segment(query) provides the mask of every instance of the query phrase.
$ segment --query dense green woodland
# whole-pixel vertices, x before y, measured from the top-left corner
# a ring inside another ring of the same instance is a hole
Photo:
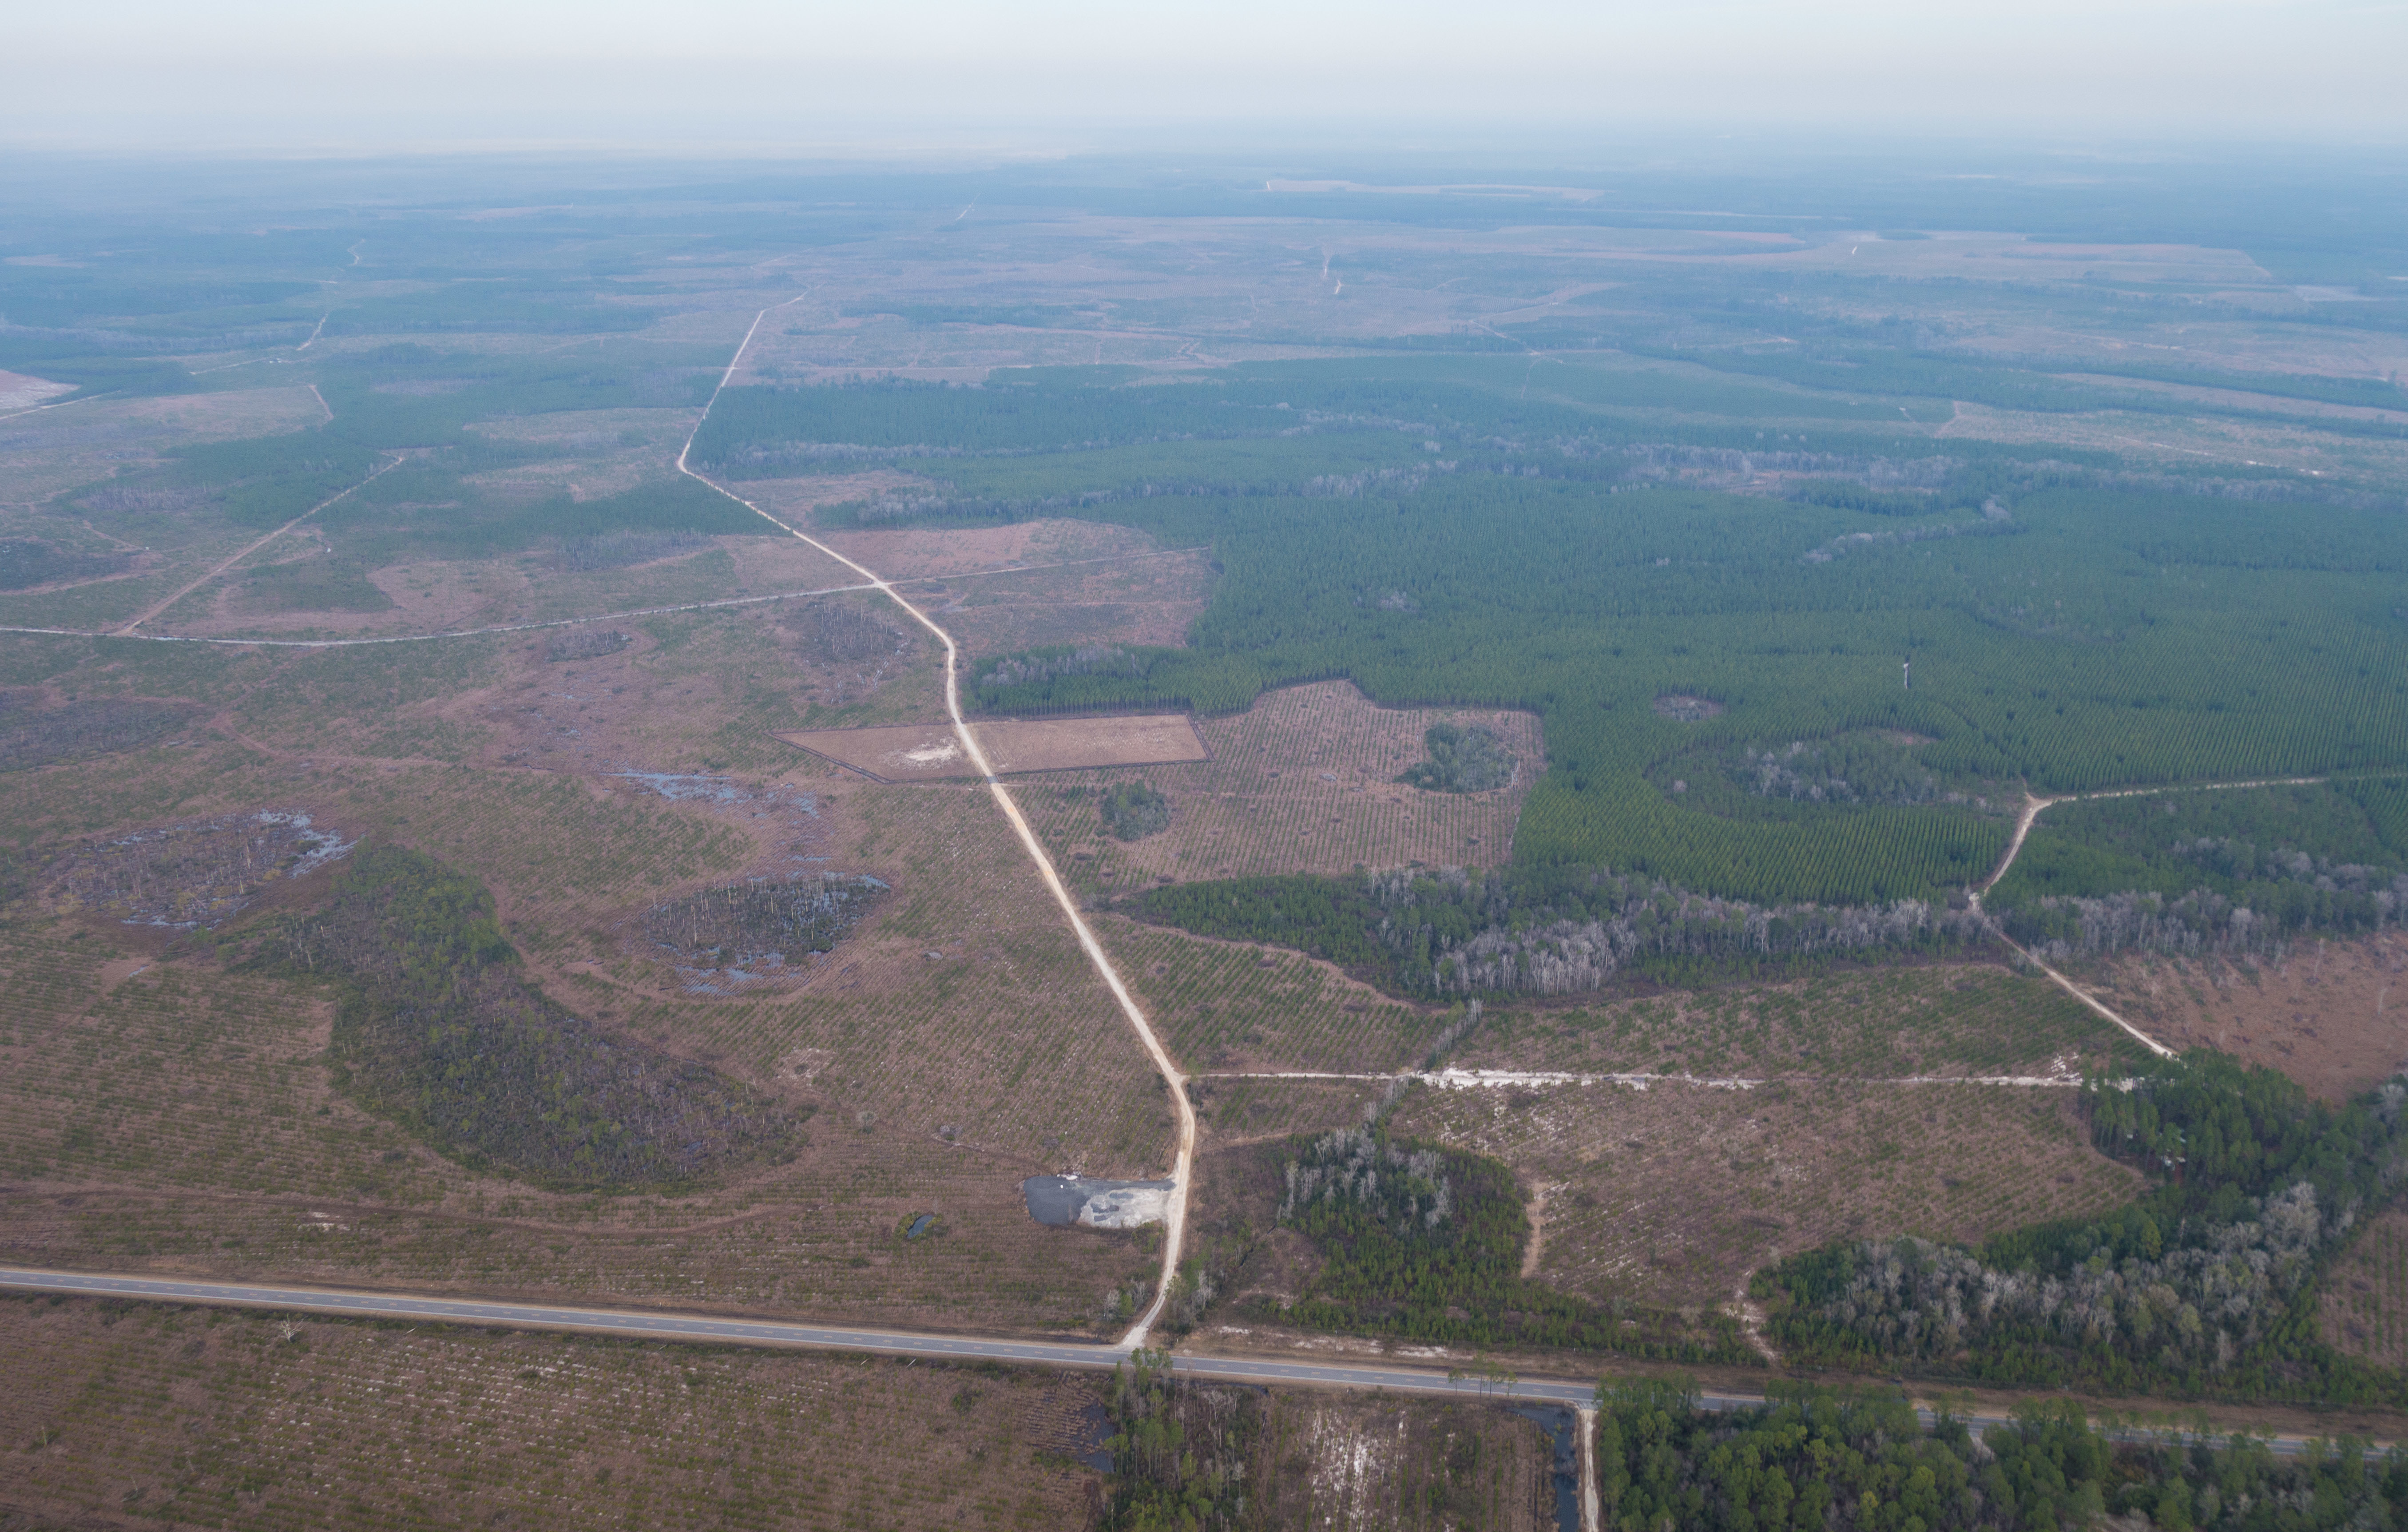
[[[1642,1383],[1600,1389],[1597,1448],[1599,1495],[1607,1527],[1625,1532],[2042,1532],[2094,1526],[2103,1515],[2138,1516],[2167,1531],[2297,1532],[2326,1528],[2379,1529],[2408,1525],[2408,1463],[2395,1453],[2372,1457],[2361,1442],[2317,1443],[2299,1457],[2284,1460],[2248,1438],[2223,1446],[2112,1443],[2073,1404],[2033,1403],[1976,1439],[1961,1422],[1945,1417],[1927,1434],[1904,1397],[1770,1383],[1764,1407],[1710,1414],[1679,1384]]]
[[[1162,704],[1234,710],[1269,686],[1345,675],[1386,704],[1468,703],[1528,707],[1544,716],[1550,767],[1527,803],[1515,848],[1523,865],[1583,862],[1648,874],[1704,894],[1870,904],[1978,881],[1997,861],[2019,779],[2040,792],[2401,766],[2408,753],[2408,625],[2398,614],[2397,578],[2408,568],[2408,522],[2393,511],[2137,492],[2097,473],[1987,459],[1944,470],[1919,515],[1893,491],[1859,506],[1703,494],[1633,481],[1619,446],[1632,429],[1566,398],[1514,399],[1454,358],[1441,368],[1344,376],[1330,363],[1253,368],[1225,383],[1080,387],[1073,368],[1038,383],[981,389],[736,390],[722,397],[733,455],[741,431],[888,451],[932,439],[991,454],[1255,431],[1267,416],[1297,418],[1295,449],[1375,431],[1436,447],[1416,470],[1112,494],[1101,514],[1180,545],[1210,544],[1224,576],[1186,650],[1139,651],[1095,669],[990,666],[975,678],[981,704],[999,711]],[[1775,750],[1856,731],[1915,738],[1892,776],[1933,788],[1738,810],[1704,793],[1693,807],[1650,773],[1683,752]],[[1669,694],[1705,696],[1725,711],[1690,723],[1657,715],[1655,700]],[[1084,494],[1075,452],[1055,458],[1064,494]]]

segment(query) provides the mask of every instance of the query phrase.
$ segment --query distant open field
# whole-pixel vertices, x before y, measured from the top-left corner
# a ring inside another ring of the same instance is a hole
[[[1185,714],[1084,719],[982,721],[973,726],[978,742],[997,774],[1061,771],[1193,762],[1206,759],[1207,750]],[[845,730],[781,731],[776,738],[883,782],[974,778],[979,772],[949,723]]]
[[[2130,1060],[2138,1044],[2047,981],[1991,965],[1937,964],[1854,969],[1771,984],[1733,984],[1565,1009],[1499,1009],[1449,1062],[1462,1067],[1504,1070],[1679,1073],[1706,1077],[1888,1079],[1915,1076],[2066,1075],[2101,1065],[2112,1052]]]
[[[1545,760],[1535,720],[1526,712],[1453,709],[1391,709],[1375,707],[1349,683],[1330,682],[1268,693],[1241,714],[1196,721],[1211,759],[1195,764],[1096,776],[1083,783],[1030,785],[1022,798],[1039,832],[1085,885],[1111,891],[1164,881],[1302,871],[1336,873],[1408,865],[1495,866],[1510,860],[1520,806]],[[1424,734],[1441,722],[1494,730],[1519,764],[1509,786],[1472,795],[1426,791],[1393,780],[1425,756]],[[1138,842],[1122,842],[1104,833],[1093,805],[1096,789],[1139,776],[1171,800],[1170,828]]]

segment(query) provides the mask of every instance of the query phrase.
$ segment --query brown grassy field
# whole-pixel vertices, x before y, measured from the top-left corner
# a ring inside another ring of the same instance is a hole
[[[739,715],[762,657],[717,617],[642,636],[610,660],[544,665],[532,647],[464,646],[428,654],[423,674],[350,657],[172,651],[145,680],[198,696],[210,720],[188,748],[161,747],[9,778],[19,824],[48,847],[97,832],[268,807],[309,811],[322,825],[429,851],[486,882],[532,976],[571,1009],[810,1108],[810,1143],[792,1164],[668,1200],[564,1196],[463,1170],[331,1092],[322,1063],[327,1010],[312,992],[217,968],[207,948],[160,962],[165,933],[18,913],[0,940],[8,983],[36,1002],[11,1014],[0,1089],[0,1152],[11,1187],[0,1238],[19,1258],[50,1264],[122,1264],[756,1306],[803,1312],[879,1312],[890,1323],[1080,1329],[1148,1260],[1127,1237],[1039,1229],[1025,1215],[1016,1183],[1039,1170],[1153,1175],[1168,1161],[1170,1112],[1153,1072],[984,794],[947,788],[883,788],[818,768],[800,777],[613,778],[614,761],[567,754],[576,771],[487,764],[501,729],[477,713],[512,678],[578,694],[597,679],[656,703],[621,712],[625,766],[702,767],[713,717]],[[895,890],[874,920],[826,959],[757,993],[720,993],[683,975],[640,939],[641,912],[684,893],[750,876],[821,867],[876,875]],[[947,1234],[903,1246],[896,1224],[936,1211]],[[84,1088],[102,1059],[122,1060],[105,1099]],[[279,891],[306,905],[323,876]],[[566,712],[554,725],[585,733],[598,721]]]
[[[2302,939],[2279,962],[2244,964],[2143,955],[2122,958],[2091,977],[2103,1000],[2171,1047],[2209,1046],[2281,1071],[2325,1099],[2338,1101],[2370,1089],[2408,1064],[2408,940],[2395,932],[2354,940]]]
[[[1774,983],[1733,984],[1563,1008],[1499,1009],[1448,1062],[1466,1068],[1569,1072],[1687,1074],[1705,1077],[1895,1079],[1902,1077],[2061,1075],[2101,1061],[2113,1051],[2128,1059],[2138,1045],[2051,983],[1985,963],[1850,969]]]
[[[1096,922],[1098,934],[1140,997],[1167,1043],[1190,1070],[1387,1071],[1417,1066],[1451,1012],[1402,1003],[1294,951],[1214,940],[1105,916]]]
[[[787,1354],[67,1301],[0,1299],[0,1353],[43,1359],[0,1398],[0,1508],[65,1526],[238,1526],[254,1529],[387,1526],[649,1527],[1076,1528],[1088,1524],[1100,1501],[1102,1479],[1072,1455],[1092,1449],[1100,1384],[1079,1377],[800,1353]]]
[[[906,589],[915,601],[944,612],[942,620],[972,661],[1048,645],[1131,644],[1183,648],[1190,626],[1205,607],[1214,579],[1207,550],[1174,549],[1118,554],[1024,571],[962,576],[917,583]]]
[[[998,775],[1173,764],[1205,759],[1205,750],[1185,714],[1022,721],[1003,719],[974,723],[977,741]],[[942,722],[858,729],[780,731],[777,739],[881,781],[893,782],[973,778],[980,774],[951,724]]]
[[[1903,1087],[1799,1082],[1740,1091],[1669,1085],[1412,1091],[1390,1121],[1393,1131],[1493,1153],[1511,1165],[1527,1190],[1544,1193],[1543,1245],[1533,1275],[1555,1287],[1601,1299],[1622,1296],[1662,1306],[1713,1305],[1732,1298],[1757,1266],[1835,1238],[1913,1233],[1943,1239],[1971,1239],[2006,1227],[2115,1206],[2138,1191],[2138,1176],[2093,1153],[2072,1119],[2071,1091],[1960,1086]]]
[[[1544,762],[1536,720],[1527,714],[1484,709],[1386,709],[1374,706],[1348,682],[1331,682],[1268,692],[1244,713],[1196,723],[1212,759],[1193,765],[1096,775],[1085,781],[1025,789],[1023,804],[1048,844],[1083,888],[1116,891],[1148,883],[1273,873],[1346,873],[1360,866],[1500,866],[1509,859],[1521,802]],[[1424,791],[1392,780],[1425,756],[1423,733],[1438,722],[1482,724],[1496,730],[1521,763],[1512,786],[1465,795]],[[1106,835],[1094,809],[1093,789],[1139,777],[1172,800],[1169,829],[1132,844]]]
[[[2340,1351],[2388,1368],[2408,1368],[2408,1210],[2394,1206],[2373,1216],[2327,1274],[2318,1293],[2321,1338]]]

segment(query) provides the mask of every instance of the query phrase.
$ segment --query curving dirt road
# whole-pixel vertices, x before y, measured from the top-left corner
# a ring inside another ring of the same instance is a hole
[[[2313,785],[2328,780],[2319,776],[2112,790],[2043,798],[2028,793],[2009,845],[1996,870],[1968,895],[1974,909],[1980,912],[1982,896],[2001,881],[2013,865],[2040,814],[2054,804],[2168,795],[2172,793],[2228,791],[2283,785]],[[2138,1040],[2159,1057],[2172,1057],[2175,1051],[2163,1045],[2000,931],[1999,938],[2074,998]]]
[[[939,639],[945,653],[945,699],[954,733],[1054,896],[1093,967],[1107,985],[1163,1079],[1177,1113],[1179,1138],[1170,1178],[1173,1182],[1166,1212],[1163,1263],[1153,1301],[1121,1339],[1121,1350],[1141,1346],[1167,1301],[1182,1255],[1197,1120],[1185,1092],[1185,1077],[1168,1053],[1124,980],[1100,945],[1008,787],[1000,781],[963,712],[958,697],[959,656],[954,637],[880,575],[692,468],[688,459],[693,442],[768,312],[800,300],[806,294],[758,312],[676,459],[679,471],[743,506],[788,534],[851,568]]]

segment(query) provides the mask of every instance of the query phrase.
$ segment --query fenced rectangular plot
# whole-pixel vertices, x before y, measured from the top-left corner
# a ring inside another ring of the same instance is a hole
[[[974,725],[977,739],[998,774],[1182,763],[1207,760],[1210,753],[1186,715],[1164,715],[984,723]],[[979,774],[951,724],[939,723],[846,730],[778,731],[774,737],[883,782],[973,778]]]

